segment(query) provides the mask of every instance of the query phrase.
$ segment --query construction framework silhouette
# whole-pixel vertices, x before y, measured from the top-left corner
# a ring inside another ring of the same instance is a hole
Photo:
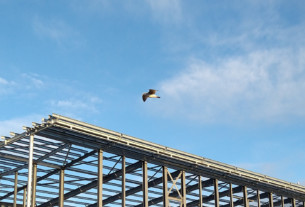
[[[34,122],[32,127],[24,127],[24,132],[19,134],[11,133],[11,137],[3,137],[4,141],[0,142],[0,207],[6,207],[10,206],[43,207],[55,206],[64,207],[86,206],[90,207],[113,206],[139,207],[156,206],[181,206],[185,207],[202,206],[228,207],[241,206],[275,207],[280,206],[305,207],[305,186],[295,184],[202,157],[187,153],[140,139],[56,114],[52,114],[40,124]]]

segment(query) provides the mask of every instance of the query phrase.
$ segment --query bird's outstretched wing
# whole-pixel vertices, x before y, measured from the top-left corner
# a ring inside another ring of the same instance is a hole
[[[157,90],[151,89],[150,88],[148,93],[151,94],[155,94]]]
[[[142,96],[143,101],[145,102],[148,96],[145,92]]]

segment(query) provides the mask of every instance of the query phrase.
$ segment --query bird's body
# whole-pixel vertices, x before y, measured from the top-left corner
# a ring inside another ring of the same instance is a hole
[[[144,102],[145,102],[147,98],[160,98],[160,96],[158,96],[155,94],[157,90],[151,89],[149,89],[149,92],[145,93],[143,93],[142,98]]]

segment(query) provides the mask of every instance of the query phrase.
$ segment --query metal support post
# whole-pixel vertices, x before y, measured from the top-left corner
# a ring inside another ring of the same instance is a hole
[[[18,180],[18,171],[15,172],[14,188],[14,200],[13,207],[16,207],[17,198],[17,194]]]
[[[101,207],[102,207],[103,203],[102,195],[103,181],[103,153],[102,149],[99,149],[98,152],[98,205],[96,206]]]
[[[148,182],[147,167],[147,162],[145,161],[143,161],[142,165],[143,181],[142,185],[143,197],[143,207],[148,207]]]
[[[60,172],[60,176],[59,191],[59,207],[64,207],[64,169],[61,169]]]
[[[186,207],[186,184],[185,175],[185,171],[180,172],[182,173],[181,176],[181,194],[182,196],[181,201],[181,205],[182,207]]]
[[[33,171],[32,186],[32,199],[31,206],[34,207],[36,206],[36,185],[37,181],[36,183],[37,179],[37,165],[35,162],[33,165]]]
[[[260,197],[260,192],[261,191],[257,190],[257,206],[260,207],[261,206]]]
[[[219,195],[218,184],[218,180],[216,179],[214,179],[214,193],[215,207],[219,207]]]
[[[126,184],[125,185],[126,178],[126,171],[125,160],[125,156],[122,156],[122,207],[125,207],[126,203],[126,186],[125,188]]]
[[[23,207],[26,207],[26,188],[24,188],[23,191]]]
[[[233,194],[232,183],[229,184],[229,189],[230,203],[230,207],[234,207]]]
[[[33,163],[33,159],[34,143],[34,135],[30,135],[29,140],[29,153],[28,170],[28,177],[27,194],[27,207],[30,207],[31,205],[31,196],[32,188],[31,190],[32,184],[32,177]]]
[[[284,207],[284,198],[285,197],[281,196],[281,206]]]
[[[244,200],[243,198],[244,202],[244,207],[249,207],[248,199],[247,192],[247,187],[245,186],[243,186],[243,194]]]
[[[271,191],[269,194],[269,207],[273,207],[274,205],[273,200],[273,196]]]
[[[292,207],[296,207],[296,203],[294,198],[291,199]]]
[[[167,180],[168,180],[167,178],[168,174],[167,170],[168,171],[166,166],[163,166],[163,207],[167,207],[169,206],[168,193],[168,185]]]
[[[202,180],[200,174],[198,177],[198,181],[199,195],[199,206],[202,207],[203,203],[202,194]]]

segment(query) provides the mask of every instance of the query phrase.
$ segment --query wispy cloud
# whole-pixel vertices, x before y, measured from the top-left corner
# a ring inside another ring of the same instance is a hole
[[[305,50],[294,51],[289,49],[284,49],[280,50],[271,50],[257,51],[241,56],[228,58],[218,62],[217,64],[209,64],[200,60],[191,60],[189,66],[179,74],[159,84],[165,98],[162,111],[171,116],[180,116],[209,123],[218,122],[230,122],[250,120],[269,121],[283,121],[288,118],[305,118],[305,100],[302,95],[305,88],[305,71],[304,64]]]
[[[0,84],[5,85],[7,85],[9,82],[5,79],[0,77]]]
[[[80,113],[97,113],[100,111],[99,106],[102,102],[102,100],[98,97],[93,95],[82,93],[75,96],[70,96],[69,98],[63,99],[55,99],[48,101],[50,104],[50,108],[57,113],[63,113],[63,114],[75,117],[75,116],[79,116]]]
[[[47,37],[56,41],[60,41],[68,36],[68,33],[69,29],[66,24],[62,21],[58,20],[44,21],[41,20],[36,18],[33,24],[34,31],[39,35]]]
[[[41,75],[30,73],[22,73],[21,76],[23,80],[27,82],[27,84],[23,84],[28,88],[30,89],[33,88],[39,89],[43,87],[44,87],[45,84],[43,80],[41,79],[44,77],[39,76]]]
[[[1,99],[11,98],[14,97],[14,100],[22,100],[20,103],[28,100],[32,101],[33,97],[39,97],[39,102],[41,103],[40,108],[34,110],[42,111],[46,111],[49,113],[61,113],[67,115],[78,117],[82,114],[98,113],[100,110],[99,106],[102,104],[102,100],[100,97],[81,88],[77,82],[73,81],[56,79],[56,80],[39,74],[27,73],[15,74],[15,80],[10,80],[0,77],[0,89]],[[18,101],[17,101],[13,104],[18,104]]]
[[[78,47],[84,45],[84,41],[81,37],[79,32],[72,27],[63,20],[59,19],[47,19],[47,20],[40,17],[36,17],[33,21],[32,25],[34,33],[38,36],[43,39],[47,39],[53,41],[58,45],[60,46],[64,46],[69,45],[69,46]]]
[[[7,94],[5,95],[17,93],[21,91],[22,91],[23,96],[34,89],[40,89],[45,86],[44,85],[43,77],[40,76],[36,74],[28,73],[22,73],[22,74],[15,76],[15,80],[10,80],[0,77],[0,94]]]
[[[163,115],[171,117],[180,117],[207,123],[223,122],[228,123],[251,121],[281,122],[301,119],[305,121],[305,100],[302,95],[305,88],[305,52],[304,21],[300,20],[293,24],[284,24],[289,18],[280,15],[279,5],[272,1],[267,4],[257,3],[245,3],[244,7],[233,4],[226,7],[215,4],[212,10],[202,14],[193,15],[186,9],[183,13],[187,13],[198,22],[188,25],[187,34],[183,31],[168,40],[168,48],[173,47],[176,54],[179,47],[187,61],[184,68],[170,78],[159,82],[159,86],[163,101],[160,109]],[[214,9],[218,10],[218,16],[213,16]],[[255,11],[262,11],[259,16]],[[197,21],[200,16],[202,21]]]
[[[26,116],[13,118],[12,119],[2,120],[0,122],[0,136],[10,136],[10,132],[18,133],[22,133],[23,131],[22,127],[24,126],[28,126],[30,127],[32,126],[32,122],[35,122],[40,123],[42,118],[46,118],[41,115],[35,114],[31,114]],[[45,114],[44,116],[46,116]]]

